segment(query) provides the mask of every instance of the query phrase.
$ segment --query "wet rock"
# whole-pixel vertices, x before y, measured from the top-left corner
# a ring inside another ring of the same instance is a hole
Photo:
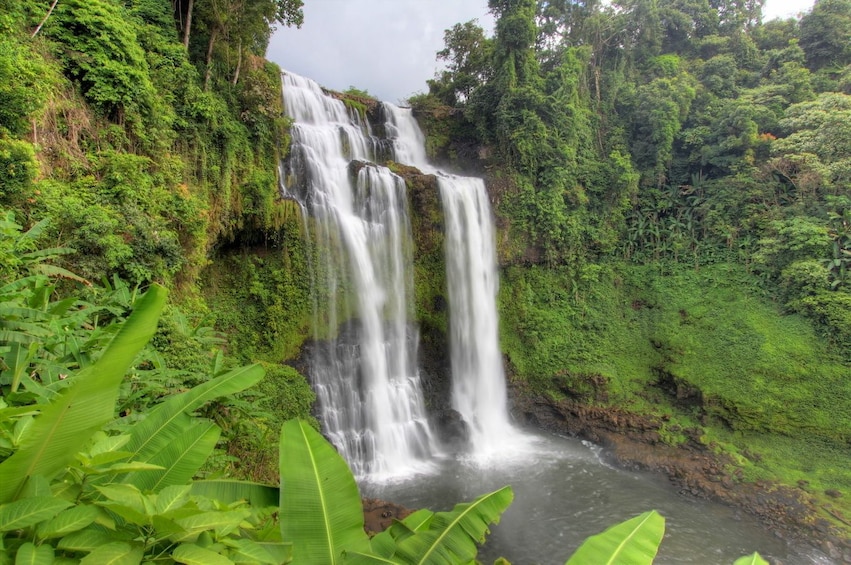
[[[823,545],[824,552],[832,559],[836,559],[837,560],[842,558],[842,554],[836,546],[835,544],[830,541],[826,541]]]
[[[366,533],[373,534],[383,531],[392,524],[394,519],[400,520],[411,514],[412,510],[391,502],[377,499],[366,498],[362,500],[364,512],[365,527]]]
[[[433,415],[432,420],[433,426],[437,433],[439,441],[447,448],[451,451],[465,451],[469,444],[470,434],[469,426],[460,413],[452,409],[444,409]]]

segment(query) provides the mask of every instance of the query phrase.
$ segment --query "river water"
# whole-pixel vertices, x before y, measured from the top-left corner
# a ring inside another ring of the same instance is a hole
[[[659,565],[675,564],[730,565],[738,558],[757,551],[771,563],[784,565],[831,564],[831,560],[815,550],[791,546],[770,532],[753,517],[728,506],[680,494],[660,475],[619,469],[605,463],[599,447],[575,439],[530,432],[525,442],[508,445],[503,453],[485,459],[464,457],[443,459],[433,474],[415,476],[391,482],[366,482],[361,485],[363,495],[392,501],[410,508],[429,508],[435,511],[450,510],[456,503],[468,501],[509,484],[514,490],[514,501],[490,534],[478,558],[484,563],[491,563],[499,556],[505,557],[514,565],[563,564],[584,539],[620,522],[651,509],[659,511],[666,519],[666,533],[655,562]]]

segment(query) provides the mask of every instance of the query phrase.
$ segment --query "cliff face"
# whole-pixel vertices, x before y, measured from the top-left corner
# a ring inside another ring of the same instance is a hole
[[[418,358],[427,408],[433,413],[440,412],[450,406],[450,394],[451,386],[449,371],[448,332],[448,304],[446,292],[446,268],[445,264],[443,215],[437,178],[432,175],[424,174],[415,168],[392,163],[391,168],[404,178],[407,188],[411,216],[414,253],[415,314],[420,333],[420,346]]]

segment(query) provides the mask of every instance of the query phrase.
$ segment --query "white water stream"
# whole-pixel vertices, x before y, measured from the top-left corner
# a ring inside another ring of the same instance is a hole
[[[507,449],[523,449],[529,441],[510,424],[504,370],[499,344],[496,299],[499,286],[492,215],[485,185],[482,179],[448,174],[432,166],[426,156],[424,137],[410,110],[385,103],[386,127],[397,160],[437,176],[445,222],[446,275],[449,307],[450,349],[453,408],[459,412],[469,427],[471,448],[474,455],[481,459],[497,457]]]
[[[496,296],[499,289],[493,222],[485,183],[479,178],[447,174],[433,167],[426,158],[424,137],[410,109],[385,104],[388,137],[393,141],[396,159],[437,176],[445,223],[446,259],[446,279],[449,302],[449,347],[452,372],[452,407],[460,413],[470,430],[470,444],[474,455],[484,459],[498,456],[508,448],[522,449],[528,441],[510,424],[505,378],[499,346],[499,320],[496,310]]]
[[[294,119],[293,140],[286,187],[313,220],[307,224],[318,253],[313,260],[314,287],[326,297],[327,307],[315,313],[316,343],[309,375],[317,392],[323,429],[350,464],[356,476],[390,477],[421,469],[439,452],[427,425],[416,361],[417,337],[412,318],[412,278],[411,237],[404,181],[386,168],[373,163],[381,143],[357,114],[308,79],[287,72],[284,76],[284,102],[287,113]],[[509,423],[506,388],[498,342],[498,323],[495,303],[498,286],[491,213],[483,180],[446,174],[427,163],[423,136],[410,110],[384,103],[385,124],[395,160],[437,176],[444,209],[453,406],[469,426],[471,451],[482,457],[493,456],[506,447],[506,439],[520,437]],[[341,320],[354,319],[348,331],[340,330]],[[341,331],[336,340],[319,340],[320,335],[332,336]]]
[[[312,221],[308,223],[317,254],[313,261],[314,286],[328,299],[322,314],[315,313],[316,342],[326,344],[314,350],[309,374],[317,394],[322,427],[358,476],[401,476],[428,465],[437,450],[426,419],[416,361],[417,335],[411,319],[412,279],[409,221],[404,181],[384,167],[364,163],[373,159],[378,142],[356,112],[349,112],[343,103],[326,95],[314,81],[288,73],[284,75],[284,102],[287,113],[294,119],[288,191],[301,202]],[[356,321],[350,331],[344,333],[338,326],[350,314]],[[334,340],[319,340],[320,335],[338,337]]]

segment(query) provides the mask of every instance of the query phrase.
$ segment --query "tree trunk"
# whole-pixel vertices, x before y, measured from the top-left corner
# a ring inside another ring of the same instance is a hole
[[[242,59],[243,54],[242,53],[242,40],[240,37],[238,44],[238,58],[236,67],[232,81],[232,84],[235,86],[237,83],[240,75]]]
[[[215,43],[217,38],[218,30],[217,28],[213,28],[209,39],[206,60],[206,67],[204,85],[204,91],[208,91],[212,72],[212,57]]]
[[[194,0],[188,0],[188,4],[186,18],[186,23],[184,29],[184,35],[183,40],[184,48],[188,50],[189,43],[191,30],[193,8]]]

